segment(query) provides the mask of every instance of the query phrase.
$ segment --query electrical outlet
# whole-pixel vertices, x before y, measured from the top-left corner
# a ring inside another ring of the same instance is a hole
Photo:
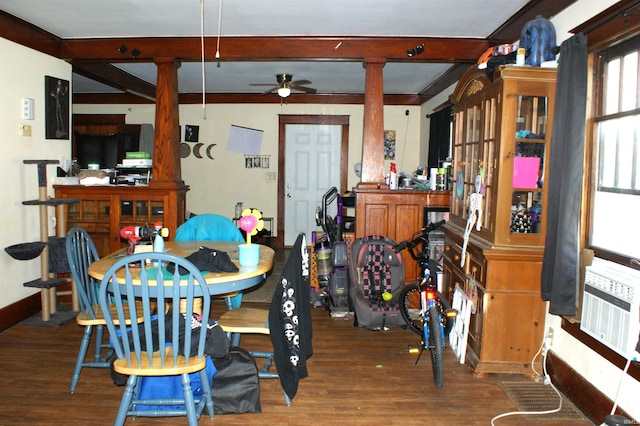
[[[545,337],[545,348],[549,348],[553,343],[553,329],[551,328],[549,328]]]

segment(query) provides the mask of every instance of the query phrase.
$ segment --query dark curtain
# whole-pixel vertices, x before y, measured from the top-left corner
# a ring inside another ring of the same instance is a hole
[[[549,158],[547,217],[545,248],[543,262],[541,291],[542,299],[549,302],[549,312],[558,315],[576,315],[578,297],[580,216],[585,126],[588,62],[587,64],[587,40],[583,34],[578,34],[562,43],[560,52]]]
[[[451,115],[452,107],[448,106],[437,112],[430,115],[430,132],[429,139],[428,162],[428,168],[437,168],[440,166],[440,162],[446,160],[446,158],[450,156],[450,133]]]

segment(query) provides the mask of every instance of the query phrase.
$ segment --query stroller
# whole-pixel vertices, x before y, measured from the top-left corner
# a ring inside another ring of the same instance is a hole
[[[324,230],[324,237],[316,242],[316,247],[320,247],[324,244],[326,248],[330,249],[330,264],[326,270],[327,274],[323,275],[319,274],[319,280],[325,289],[328,302],[325,306],[333,318],[340,318],[353,316],[349,306],[349,290],[348,259],[346,243],[342,240],[342,214],[343,208],[342,199],[338,192],[336,187],[332,187],[322,196],[322,206],[316,209],[316,223]],[[330,206],[335,200],[337,207],[335,219],[328,213]]]

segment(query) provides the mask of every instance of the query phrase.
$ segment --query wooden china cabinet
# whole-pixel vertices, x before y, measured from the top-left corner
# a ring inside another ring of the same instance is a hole
[[[496,69],[492,82],[485,71],[471,67],[461,79],[452,96],[454,108],[453,161],[453,188],[450,221],[444,226],[445,240],[443,271],[445,291],[450,299],[457,285],[476,303],[471,318],[466,358],[478,376],[488,373],[519,373],[532,375],[531,362],[543,339],[544,329],[545,305],[540,296],[540,282],[546,225],[547,173],[556,79],[556,69],[507,66]],[[474,222],[469,235],[465,238],[470,215],[480,223],[479,231]],[[473,210],[474,200],[480,200],[480,210]]]

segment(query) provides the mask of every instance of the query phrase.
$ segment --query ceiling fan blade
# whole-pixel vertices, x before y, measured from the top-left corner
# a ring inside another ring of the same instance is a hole
[[[312,94],[314,94],[318,91],[316,89],[308,87],[296,85],[297,84],[292,84],[291,87],[292,90],[295,90],[304,92]]]
[[[279,86],[275,86],[272,84],[261,84],[251,83],[248,85],[253,86],[272,86],[277,87]]]
[[[301,80],[293,81],[289,84],[293,85],[307,85],[312,84],[312,82],[308,80],[304,79],[306,80]]]

